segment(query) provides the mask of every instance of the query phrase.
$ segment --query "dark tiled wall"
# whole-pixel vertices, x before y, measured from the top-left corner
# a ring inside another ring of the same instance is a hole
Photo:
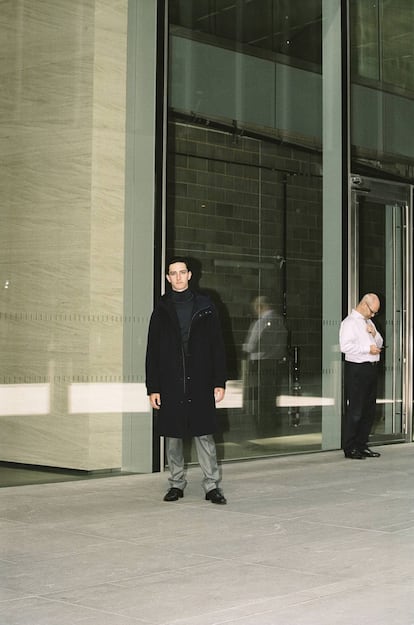
[[[241,347],[252,319],[251,300],[259,293],[269,293],[280,313],[285,312],[292,344],[300,347],[302,383],[311,392],[318,392],[321,371],[322,209],[321,155],[274,142],[249,138],[211,129],[172,122],[169,129],[168,195],[168,227],[167,244],[170,252],[191,255],[201,264],[200,286],[213,292],[222,310],[232,377],[240,374]]]

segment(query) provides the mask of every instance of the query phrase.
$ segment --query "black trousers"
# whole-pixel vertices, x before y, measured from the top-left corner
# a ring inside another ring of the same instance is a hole
[[[378,367],[377,363],[366,362],[362,363],[353,363],[345,361],[345,389],[346,411],[343,444],[343,448],[345,452],[355,449],[362,450],[367,446],[370,433],[375,419],[376,411],[376,404]]]

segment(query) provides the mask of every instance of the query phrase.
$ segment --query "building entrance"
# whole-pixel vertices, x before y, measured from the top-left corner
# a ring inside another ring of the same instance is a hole
[[[373,442],[411,441],[412,431],[412,383],[413,377],[412,328],[412,186],[351,175],[351,198],[349,220],[348,280],[349,290],[349,307],[353,306],[364,293],[376,292],[381,300],[381,310],[375,322],[384,338],[385,347],[381,360],[376,420],[372,434]]]

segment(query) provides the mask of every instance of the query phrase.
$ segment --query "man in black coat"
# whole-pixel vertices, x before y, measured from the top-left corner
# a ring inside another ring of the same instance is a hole
[[[224,399],[226,378],[225,352],[219,320],[214,306],[209,297],[189,289],[191,274],[187,259],[181,257],[170,260],[166,277],[172,288],[161,299],[152,314],[149,327],[146,360],[146,384],[151,406],[158,411],[159,434],[165,437],[167,461],[171,475],[169,479],[170,487],[163,501],[175,501],[182,497],[186,484],[184,465],[183,438],[194,437],[198,460],[204,476],[203,485],[206,500],[219,504],[225,504],[226,500],[218,486],[220,479],[216,450],[213,434],[217,428],[215,404]]]

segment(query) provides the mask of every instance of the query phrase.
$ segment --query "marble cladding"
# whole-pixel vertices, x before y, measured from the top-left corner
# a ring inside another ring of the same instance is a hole
[[[0,446],[0,460],[91,470],[121,467],[122,413],[72,415],[68,411],[68,389],[73,381],[122,380],[123,348],[124,181],[126,77],[127,0],[6,0],[2,5],[0,27],[5,36],[0,39],[0,77],[2,84],[0,95],[0,166],[2,170],[0,186],[0,334],[2,341],[0,356],[0,384],[21,384],[23,393],[29,392],[30,384],[47,382],[50,386],[50,413],[40,415],[1,415],[0,421],[3,434]]]

